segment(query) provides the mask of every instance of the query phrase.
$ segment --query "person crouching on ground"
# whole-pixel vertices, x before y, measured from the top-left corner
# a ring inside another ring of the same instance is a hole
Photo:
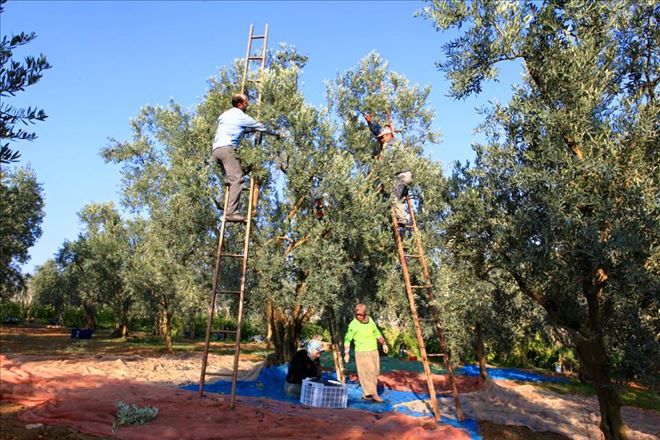
[[[347,364],[350,360],[350,343],[354,340],[355,348],[355,357],[358,375],[362,387],[364,400],[372,400],[376,402],[384,402],[377,392],[378,378],[380,371],[380,361],[377,343],[382,344],[384,353],[388,354],[388,347],[384,338],[372,319],[368,316],[366,304],[359,304],[354,308],[355,318],[350,323],[344,339],[345,354],[344,359]]]
[[[324,351],[323,344],[319,339],[313,339],[307,343],[305,348],[296,352],[289,365],[285,383],[285,393],[290,396],[300,398],[303,379],[308,378],[312,380],[320,380],[322,373],[320,361],[320,354]]]

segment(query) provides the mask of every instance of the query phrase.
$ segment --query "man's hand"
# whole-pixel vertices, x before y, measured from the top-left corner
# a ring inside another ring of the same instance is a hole
[[[388,353],[389,349],[387,344],[383,344],[382,349],[383,347],[383,351],[386,355]]]
[[[364,116],[365,120],[369,123],[372,122],[372,116],[369,114],[364,114]]]
[[[349,353],[345,353],[344,357],[344,361],[345,363],[349,363],[350,361],[350,355]]]

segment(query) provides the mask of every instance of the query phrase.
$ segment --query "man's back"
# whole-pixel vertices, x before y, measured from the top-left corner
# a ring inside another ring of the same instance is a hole
[[[239,108],[233,107],[220,115],[218,119],[218,125],[213,144],[213,148],[228,146],[238,147],[242,137],[246,131],[266,131],[266,126],[247,115]]]

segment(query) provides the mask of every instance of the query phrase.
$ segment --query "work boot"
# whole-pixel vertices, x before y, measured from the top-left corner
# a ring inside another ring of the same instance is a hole
[[[380,396],[376,394],[371,396],[372,400],[377,403],[384,403],[384,401]]]
[[[247,219],[243,216],[237,213],[233,213],[235,214],[230,214],[225,217],[225,221],[228,222],[245,222],[246,220]]]

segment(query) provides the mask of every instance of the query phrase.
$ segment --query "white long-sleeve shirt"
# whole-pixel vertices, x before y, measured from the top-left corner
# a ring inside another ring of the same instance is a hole
[[[218,118],[218,125],[212,147],[213,149],[224,146],[229,146],[238,147],[244,134],[255,131],[266,132],[270,134],[276,134],[276,132],[270,130],[262,123],[257,121],[243,112],[241,109],[234,107],[221,114]]]

